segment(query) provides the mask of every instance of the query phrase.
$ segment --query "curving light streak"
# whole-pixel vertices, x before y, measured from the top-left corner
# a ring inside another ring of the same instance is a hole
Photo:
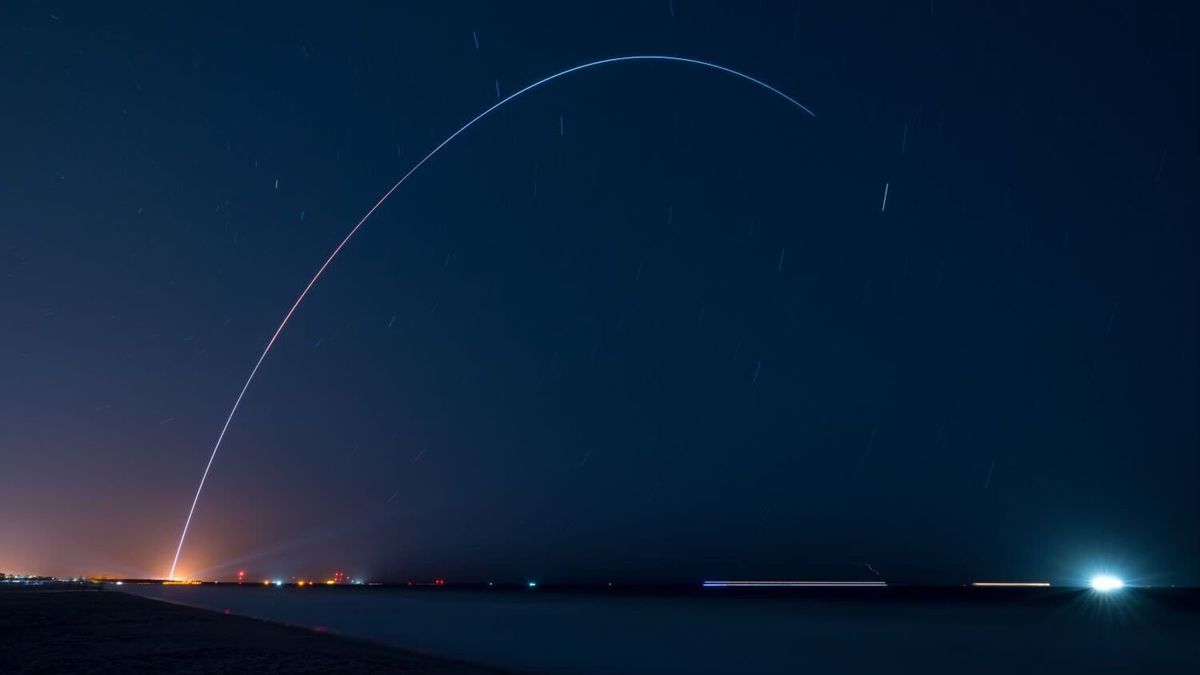
[[[390,197],[402,184],[445,146],[476,123],[507,103],[532,90],[559,78],[581,71],[618,62],[641,61],[660,61],[696,65],[722,72],[746,80],[779,96],[806,113],[815,118],[815,113],[792,97],[778,89],[754,77],[730,68],[705,61],[683,57],[660,55],[631,55],[604,59],[575,66],[541,79],[503,98],[472,119],[441,142],[402,176],[364,215],[333,250],[300,293],[263,349],[234,403],[219,434],[201,478],[183,528],[168,578],[173,579],[177,563],[200,495],[220,445],[250,385],[267,355],[286,325],[308,293],[330,264],[364,224]]]

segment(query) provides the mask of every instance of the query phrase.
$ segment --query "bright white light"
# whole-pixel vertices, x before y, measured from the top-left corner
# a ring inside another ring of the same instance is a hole
[[[1114,576],[1106,574],[1099,574],[1092,577],[1090,581],[1091,588],[1097,591],[1104,592],[1114,591],[1123,588],[1124,582],[1120,579]]]

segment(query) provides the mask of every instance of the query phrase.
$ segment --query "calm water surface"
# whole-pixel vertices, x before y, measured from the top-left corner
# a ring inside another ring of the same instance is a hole
[[[125,586],[121,590],[152,598],[326,630],[420,652],[528,673],[807,673],[852,672],[997,673],[1200,672],[1200,617],[1193,608],[1165,603],[1134,589],[1112,597],[1081,590],[1003,602],[954,599],[902,600],[869,594],[891,591],[863,590],[862,599],[784,595],[584,593],[551,591],[355,588],[267,588],[260,586]]]

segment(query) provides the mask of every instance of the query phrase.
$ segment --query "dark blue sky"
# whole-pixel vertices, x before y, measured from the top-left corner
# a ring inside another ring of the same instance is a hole
[[[91,3],[15,2],[0,12],[0,317],[0,570],[165,575],[191,497],[221,423],[263,344],[315,268],[379,195],[431,148],[502,94],[570,65],[627,53],[673,54],[711,60],[763,78],[817,111],[815,120],[743,81],[679,64],[621,64],[551,84],[481,122],[428,164],[368,224],[318,284],[262,368],[216,461],[179,566],[186,575],[320,576],[333,567],[376,578],[690,579],[725,576],[789,576],[870,562],[891,580],[949,582],[1012,577],[1071,581],[1105,566],[1151,584],[1200,582],[1200,506],[1197,495],[1196,56],[1189,8],[1119,4],[960,6],[956,3],[657,2],[310,4],[98,7]]]

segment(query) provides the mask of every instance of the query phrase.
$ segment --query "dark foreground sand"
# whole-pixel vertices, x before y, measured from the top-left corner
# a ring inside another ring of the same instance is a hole
[[[0,673],[103,673],[154,672],[195,673],[411,673],[447,675],[481,675],[498,671],[440,660],[305,629],[159,602],[115,592],[92,590],[0,590]]]

